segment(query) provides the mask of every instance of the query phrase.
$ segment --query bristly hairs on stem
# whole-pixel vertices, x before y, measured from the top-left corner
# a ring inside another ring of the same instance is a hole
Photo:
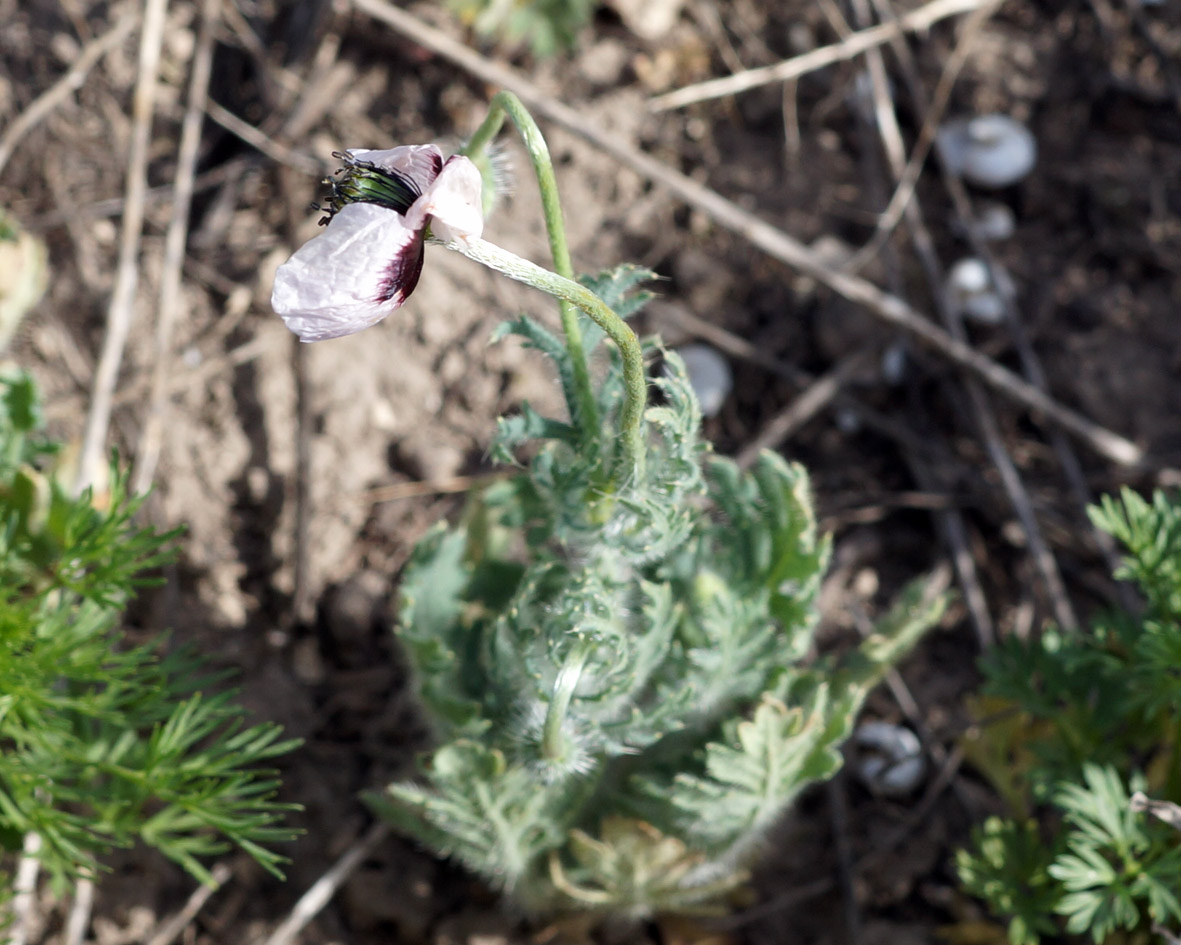
[[[625,397],[619,421],[622,440],[622,476],[616,475],[615,488],[638,488],[644,477],[645,457],[643,434],[643,413],[647,397],[647,388],[641,347],[637,337],[627,324],[596,295],[577,282],[544,269],[485,240],[476,239],[446,243],[446,247],[518,281],[544,292],[575,308],[580,309],[605,332],[618,347],[623,365]]]
[[[460,152],[474,160],[486,150],[501,128],[506,117],[510,118],[518,131],[527,150],[538,182],[554,268],[558,275],[573,281],[575,276],[568,246],[558,188],[548,147],[535,121],[515,94],[502,90],[491,99],[488,116]],[[597,409],[575,305],[567,299],[559,299],[560,317],[573,371],[573,390],[565,391],[568,409],[573,422],[587,441],[597,440],[600,434]]]

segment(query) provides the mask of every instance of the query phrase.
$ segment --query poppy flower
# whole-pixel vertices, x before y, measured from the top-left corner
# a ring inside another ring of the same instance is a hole
[[[478,239],[483,229],[480,171],[465,157],[456,155],[445,160],[436,145],[398,147],[390,150],[352,150],[337,154],[346,166],[327,182],[330,186],[325,231],[302,246],[276,272],[271,306],[301,341],[312,342],[352,334],[379,322],[403,304],[416,285],[422,268],[424,245],[427,236],[449,243]]]

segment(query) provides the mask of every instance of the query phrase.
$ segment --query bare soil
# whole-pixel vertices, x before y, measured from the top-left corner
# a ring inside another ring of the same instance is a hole
[[[346,4],[245,1],[221,4],[210,99],[266,138],[248,144],[219,111],[204,121],[172,359],[168,421],[148,513],[158,525],[187,527],[182,556],[163,589],[139,602],[131,620],[198,644],[218,663],[236,668],[245,703],[307,742],[283,762],[284,796],[305,806],[285,885],[243,860],[184,934],[188,943],[250,942],[281,922],[296,899],[370,824],[358,793],[410,772],[423,736],[390,630],[399,570],[424,530],[459,509],[468,479],[492,471],[485,453],[496,418],[524,401],[553,408],[557,396],[545,363],[513,342],[487,344],[493,327],[521,309],[553,323],[544,300],[435,247],[413,298],[396,316],[365,334],[297,349],[268,304],[274,268],[316,230],[317,162],[341,148],[457,140],[479,123],[492,89]],[[972,43],[947,105],[948,115],[1003,112],[1027,123],[1040,147],[1034,174],[1003,192],[970,191],[973,209],[998,202],[1014,213],[1014,234],[990,247],[1014,281],[1020,328],[970,325],[969,341],[993,359],[1019,370],[1022,335],[1056,399],[1141,445],[1148,461],[1128,470],[1071,443],[1088,494],[1176,484],[1181,463],[1181,280],[1181,7],[1101,0],[1079,5],[1007,0],[965,40],[964,18],[948,20],[885,51],[894,113],[910,148],[959,42]],[[782,369],[734,356],[735,390],[706,428],[720,453],[739,454],[816,379],[868,348],[870,358],[837,398],[774,447],[807,465],[837,554],[824,591],[823,645],[838,646],[908,578],[951,559],[942,513],[957,512],[996,634],[1026,633],[1063,613],[1029,554],[1030,541],[992,463],[961,372],[565,132],[548,126],[577,266],[585,272],[631,260],[666,277],[640,328],[687,342],[686,312],[730,333]],[[520,66],[549,94],[801,240],[864,244],[894,185],[867,100],[864,58],[670,113],[647,110],[650,95],[824,46],[859,24],[857,3],[690,0],[661,35],[642,37],[614,9],[601,10],[572,53],[544,62],[470,34],[433,3],[411,8],[490,57]],[[973,823],[1000,803],[959,757],[981,641],[962,603],[871,702],[867,715],[917,724],[936,764],[913,798],[881,799],[847,776],[807,796],[771,841],[749,898],[729,920],[598,931],[597,937],[629,942],[925,942],[949,928],[962,940],[984,917],[957,889],[950,859]],[[76,445],[81,434],[116,274],[138,56],[135,31],[21,139],[0,178],[0,204],[49,245],[51,286],[8,354],[40,379],[55,433]],[[305,943],[466,943],[580,941],[585,930],[524,922],[464,872],[393,837],[380,845],[299,938]],[[165,237],[201,4],[176,0],[169,6],[152,138],[135,319],[120,375],[110,442],[134,460],[145,418]],[[1072,609],[1083,616],[1113,601],[1113,585],[1048,428],[1006,399],[987,394],[998,435],[1028,492]],[[0,0],[0,135],[134,4]],[[149,852],[122,855],[99,887],[89,938],[107,945],[140,940],[192,893],[193,882]],[[489,221],[486,236],[540,262],[547,258],[539,206],[523,152],[508,143],[514,186]],[[863,273],[934,318],[938,295],[905,222]],[[960,216],[932,159],[915,195],[937,259],[945,268],[970,251]],[[67,903],[45,891],[42,942],[59,942]],[[903,376],[884,377],[881,356],[898,343],[907,350]]]

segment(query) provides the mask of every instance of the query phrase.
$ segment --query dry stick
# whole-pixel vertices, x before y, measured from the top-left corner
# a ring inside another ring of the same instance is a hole
[[[182,909],[159,926],[146,940],[146,945],[169,945],[192,921],[212,895],[217,892],[232,875],[232,870],[227,863],[217,863],[210,873],[215,884],[209,885],[202,883],[195,889]]]
[[[689,104],[735,94],[764,85],[795,78],[827,66],[854,58],[861,53],[885,43],[907,31],[921,31],[946,18],[978,9],[985,0],[936,0],[901,17],[897,21],[860,31],[837,43],[816,49],[776,64],[696,84],[652,98],[648,104],[653,110],[660,111],[682,107]]]
[[[1026,533],[1029,551],[1040,574],[1059,623],[1067,629],[1077,628],[1077,621],[1055,558],[1043,536],[1032,501],[1013,461],[1004,445],[990,404],[979,384],[967,377],[965,383],[975,420],[1006,493]],[[940,316],[951,334],[962,341],[967,339],[960,315],[951,309],[942,290],[944,274],[913,191],[913,181],[907,181],[911,196],[899,205],[909,227],[916,250],[927,274]],[[896,180],[902,181],[907,172],[902,140],[889,92],[880,51],[875,49],[867,53],[874,93],[877,124]],[[966,60],[972,40],[996,5],[987,5],[972,14],[965,23],[959,43],[940,81],[936,108],[927,112],[923,127],[929,131],[939,120],[948,100],[955,76]],[[986,612],[972,612],[973,622],[982,641],[992,635]],[[964,530],[961,524],[948,523],[946,536],[958,542]],[[956,547],[954,559],[964,565],[971,559]],[[983,601],[983,595],[973,592],[964,598],[976,605]],[[860,14],[868,19],[869,13],[865,0],[853,0],[860,5]],[[975,580],[975,565],[962,577]],[[921,166],[921,159],[916,158],[911,167]]]
[[[963,516],[955,508],[948,508],[935,517],[944,542],[951,550],[952,564],[956,572],[964,602],[975,632],[979,648],[983,652],[995,644],[997,635],[976,567],[975,559],[970,548],[967,525]],[[922,490],[931,492],[944,491],[927,462],[912,454],[907,454],[906,460],[912,475]]]
[[[879,217],[874,236],[865,244],[843,268],[849,273],[856,273],[880,251],[902,218],[912,198],[927,157],[935,141],[937,128],[948,105],[955,82],[966,61],[971,44],[960,42],[954,49],[941,75],[918,135],[910,160],[898,181],[895,191],[887,208]],[[1000,0],[990,0],[974,15],[968,24],[969,34],[973,29],[973,24],[982,22],[999,6]]]
[[[1067,429],[1104,456],[1121,465],[1138,465],[1145,457],[1137,444],[1094,423],[931,323],[914,308],[862,278],[834,270],[806,246],[722,196],[593,125],[584,115],[550,98],[514,70],[488,60],[438,30],[382,0],[353,0],[354,5],[486,82],[515,92],[531,110],[568,130],[714,219],[717,223],[744,238],[774,258],[816,279],[846,298],[862,305],[881,320],[904,330],[952,362],[974,374],[1006,396]]]
[[[900,35],[890,41],[889,45],[901,67],[912,102],[918,103],[924,100],[921,83],[914,53],[904,37]],[[898,17],[889,0],[872,0],[873,5],[879,19],[883,22],[895,22]]]
[[[43,120],[73,92],[82,87],[89,72],[105,54],[113,49],[128,36],[138,21],[138,9],[131,9],[108,32],[85,46],[68,72],[52,86],[31,102],[11,123],[0,138],[0,173],[3,170],[22,137]]]
[[[799,170],[802,144],[798,112],[798,81],[790,80],[783,83],[781,99],[781,108],[784,134],[785,163],[788,174],[794,174]]]
[[[39,855],[43,842],[40,835],[33,832],[24,834],[21,860],[20,858],[13,883],[13,894],[10,907],[12,919],[9,929],[10,936],[7,945],[27,945],[36,897],[36,889],[40,862]]]
[[[373,848],[385,839],[389,832],[388,826],[382,822],[372,826],[363,838],[353,844],[345,854],[308,889],[296,903],[289,916],[261,945],[287,945],[321,910],[331,899],[337,890],[360,864]]]
[[[166,236],[165,251],[157,311],[153,369],[148,410],[138,448],[137,462],[133,482],[133,492],[144,493],[150,487],[161,452],[165,416],[168,408],[168,382],[173,369],[172,339],[181,295],[182,272],[198,154],[210,79],[220,0],[203,0],[198,40],[192,63],[188,98],[179,144],[172,214]]]
[[[727,35],[726,28],[714,4],[703,0],[695,0],[689,7],[689,11],[701,29],[712,41],[714,46],[725,65],[734,73],[745,71],[746,67],[742,62],[740,56]]]
[[[94,377],[92,399],[79,458],[75,487],[79,493],[92,483],[105,446],[111,414],[113,394],[121,361],[133,318],[138,276],[140,242],[144,211],[148,153],[162,38],[168,0],[145,0],[145,12],[139,53],[138,74],[133,103],[133,130],[126,182],[126,192],[116,284],[109,307],[104,342]]]
[[[917,253],[927,275],[938,312],[954,338],[967,339],[959,315],[948,307],[943,291],[943,271],[913,191],[914,177],[906,178],[909,172],[920,167],[925,156],[922,134],[913,162],[908,167],[879,49],[866,53],[873,89],[876,122],[895,180],[905,182],[898,185],[895,198],[907,189],[907,200],[893,203],[898,215],[905,217]],[[1077,625],[1057,563],[1044,540],[1030,498],[1004,445],[987,399],[974,379],[965,378],[972,411],[989,455],[1000,474],[1002,485],[1026,532],[1031,555],[1042,577],[1059,622],[1069,628]],[[942,513],[944,538],[952,545],[952,553],[979,642],[986,647],[996,636],[966,540],[966,527],[954,509]],[[927,113],[924,129],[929,134],[945,106],[956,76],[966,61],[972,39],[996,5],[987,5],[971,15],[962,32],[960,41],[939,82],[938,107]],[[877,253],[894,224],[892,220],[888,228],[879,227],[879,239],[871,242],[871,253]],[[853,0],[859,16],[868,21],[870,14],[865,0]],[[917,461],[912,464],[918,474],[928,476]]]
[[[310,578],[311,574],[311,527],[312,515],[311,500],[312,440],[314,424],[311,385],[309,378],[309,348],[292,335],[289,343],[293,345],[293,367],[296,391],[294,520],[293,524],[295,543],[293,569],[293,587],[290,619],[295,623],[310,623],[316,614]]]
[[[816,0],[823,14],[828,21],[830,26],[843,43],[855,32],[850,26],[843,12],[834,0]]]
[[[303,153],[277,141],[243,120],[213,100],[209,100],[206,105],[206,113],[214,121],[243,141],[278,163],[286,165],[305,174],[317,177],[322,176],[329,166],[313,156]]]
[[[965,379],[965,386],[982,433],[989,456],[1000,475],[1005,491],[1009,494],[1027,538],[1030,554],[1041,575],[1058,623],[1066,630],[1076,631],[1080,625],[1065,589],[1065,585],[1055,559],[1043,538],[1030,497],[1025,489],[1015,465],[1003,446],[995,416],[981,387],[970,379]]]
[[[975,561],[968,544],[967,527],[962,515],[955,513],[940,516],[937,521],[946,541],[953,549],[953,564],[959,576],[964,599],[977,634],[979,645],[983,651],[995,642],[996,636],[985,595],[977,577]],[[900,36],[889,43],[903,72],[914,107],[926,117],[920,137],[932,135],[947,105],[950,86],[945,83],[938,87],[936,99],[940,98],[939,91],[944,90],[937,109],[927,108],[914,58],[909,46]],[[930,236],[924,225],[916,202],[914,218],[908,217],[917,251],[927,270],[932,284],[943,285],[942,275],[935,275],[940,269]],[[916,457],[910,457],[910,466],[917,480],[926,487],[934,487],[934,475],[926,462]],[[896,17],[887,0],[872,0],[880,18],[887,21]],[[1055,435],[1062,436],[1057,428],[1052,428]],[[889,118],[894,118],[892,109]]]
[[[84,877],[75,882],[74,896],[62,941],[63,945],[82,945],[89,925],[94,898],[95,889],[94,880]]]

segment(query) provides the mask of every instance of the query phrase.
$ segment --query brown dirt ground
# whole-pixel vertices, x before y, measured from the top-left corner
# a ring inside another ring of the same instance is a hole
[[[398,571],[419,535],[461,504],[447,484],[490,469],[484,453],[496,417],[525,399],[544,406],[556,398],[545,365],[513,343],[486,344],[493,326],[519,309],[553,320],[544,303],[463,259],[434,248],[413,301],[378,329],[303,351],[310,418],[306,576],[296,579],[297,408],[294,342],[268,308],[273,269],[316,228],[316,174],[282,166],[206,119],[175,348],[173,399],[150,514],[160,525],[188,527],[182,560],[132,616],[140,627],[168,627],[238,671],[246,704],[307,742],[283,763],[286,798],[304,804],[287,883],[280,886],[243,861],[186,933],[188,942],[246,942],[272,927],[369,822],[357,792],[409,771],[421,734],[388,630]],[[1100,0],[1080,5],[1008,0],[982,28],[951,96],[950,113],[1001,111],[1027,121],[1041,148],[1036,172],[1018,187],[972,199],[1001,201],[1016,213],[1016,233],[993,248],[1014,279],[1023,326],[1056,398],[1145,447],[1150,461],[1131,472],[1075,447],[1090,493],[1176,483],[1181,459],[1181,333],[1175,313],[1181,300],[1181,8]],[[601,11],[574,54],[544,64],[468,36],[430,3],[414,9],[493,56],[521,64],[551,94],[801,239],[864,242],[890,191],[884,158],[856,96],[860,60],[802,76],[788,97],[779,84],[662,115],[645,111],[647,95],[831,42],[848,5],[797,0],[688,0],[671,30],[643,40],[612,11]],[[906,579],[950,557],[931,508],[958,509],[997,631],[1022,633],[1050,618],[1052,607],[970,413],[957,371],[912,347],[903,383],[887,384],[876,367],[857,376],[848,400],[820,413],[779,447],[811,468],[821,512],[837,543],[824,598],[823,644],[838,645]],[[845,942],[887,942],[930,941],[939,928],[979,918],[955,887],[949,856],[995,799],[967,767],[927,799],[878,799],[847,778],[808,796],[770,842],[749,909],[724,926],[668,925],[615,932],[617,941]],[[343,4],[226,0],[218,33],[211,98],[272,137],[321,160],[338,148],[453,139],[476,126],[491,90]],[[812,285],[562,131],[549,128],[577,267],[589,271],[629,259],[668,277],[643,327],[685,341],[677,310],[711,321],[800,372],[819,376],[868,343],[878,354],[898,339],[866,314]],[[49,244],[53,279],[10,354],[40,378],[56,433],[79,437],[115,270],[137,53],[135,34],[102,59],[84,84],[24,137],[0,180],[0,203]],[[507,916],[494,896],[459,871],[394,838],[382,844],[301,937],[307,943],[575,941],[576,928],[537,928]],[[168,9],[136,318],[111,435],[126,456],[135,456],[153,353],[151,328],[199,4],[175,0]],[[1075,607],[1083,614],[1111,600],[1111,581],[1044,430],[1009,402],[989,397]],[[0,129],[70,68],[83,44],[110,28],[129,3],[0,1]],[[930,745],[953,759],[965,727],[978,645],[961,606],[900,671]],[[135,941],[190,894],[192,881],[143,852],[120,857],[99,889],[91,935],[105,945]],[[801,392],[799,384],[735,358],[736,390],[706,429],[721,453],[737,453]],[[901,126],[910,143],[922,119],[907,77],[930,99],[958,35],[947,22],[907,42],[909,67],[887,55]],[[489,222],[487,236],[538,261],[546,259],[544,233],[524,154],[508,145],[517,185]],[[866,270],[874,280],[930,311],[933,293],[904,230]],[[927,167],[917,197],[944,266],[966,253],[964,238],[938,172]],[[1005,329],[975,327],[971,341],[1006,365],[1018,362]],[[43,942],[59,942],[63,906],[46,893]],[[898,688],[871,699],[870,715],[901,719]],[[304,106],[315,112],[298,138],[283,140],[285,123]],[[387,500],[379,489],[423,482],[420,495]]]

